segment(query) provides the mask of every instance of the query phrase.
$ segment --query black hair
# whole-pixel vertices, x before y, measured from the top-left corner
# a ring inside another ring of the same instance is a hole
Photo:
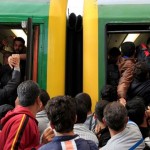
[[[91,111],[92,104],[90,95],[86,93],[80,93],[76,95],[75,98],[79,99],[83,99],[83,101],[86,107],[88,112]]]
[[[5,116],[7,112],[14,109],[14,107],[8,104],[3,104],[5,105],[1,105],[0,108],[0,119],[1,119]]]
[[[77,119],[76,123],[84,123],[86,121],[87,115],[88,112],[86,107],[84,103],[84,100],[82,99],[75,98],[76,103],[76,107]]]
[[[135,44],[132,42],[123,42],[125,43],[121,44],[121,50],[122,56],[125,56],[130,57],[134,55],[135,51]]]
[[[49,101],[48,102],[46,106],[46,111],[49,119],[51,123],[54,127],[56,131],[56,132],[63,133],[69,132],[73,130],[73,128],[76,118],[76,108],[75,99],[69,96],[56,96],[58,97],[54,97]]]
[[[135,65],[133,73],[133,77],[136,79],[141,82],[142,81],[146,81],[148,78],[149,72],[147,64],[144,62],[137,62]]]
[[[113,131],[118,131],[124,128],[126,124],[127,118],[127,111],[125,107],[121,104],[118,102],[112,102],[110,103],[105,107],[104,112],[104,118],[108,127],[111,129],[115,130]]]
[[[147,40],[147,45],[149,45],[150,43],[150,36]]]
[[[101,90],[100,95],[101,93],[101,99],[106,100],[110,102],[115,101],[117,101],[118,97],[117,93],[117,89],[116,86],[109,85],[105,85]]]
[[[23,45],[25,45],[25,40],[21,37],[16,37],[14,40],[14,44],[15,42],[15,41],[19,41],[22,42]]]
[[[103,122],[103,120],[102,120],[104,116],[103,113],[103,112],[105,108],[109,102],[105,100],[101,100],[97,102],[95,108],[95,113],[97,117],[100,122]]]
[[[40,93],[40,89],[38,84],[31,80],[28,80],[23,82],[18,86],[17,91],[19,102],[20,105],[25,107],[33,105],[38,97]]]
[[[143,123],[144,119],[145,111],[145,107],[143,99],[140,97],[137,96],[135,97],[129,101],[128,100],[126,106],[128,113],[129,119],[134,122],[138,125],[141,125]]]
[[[47,103],[49,99],[50,101],[50,97],[46,90],[42,89],[40,89],[40,96],[39,97],[44,107]]]

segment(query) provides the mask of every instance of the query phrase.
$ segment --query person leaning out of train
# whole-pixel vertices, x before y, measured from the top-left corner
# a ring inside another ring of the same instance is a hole
[[[3,86],[1,90],[0,88],[0,105],[8,103],[8,104],[11,102],[7,101],[9,98],[10,98],[17,88],[18,84],[19,86],[20,80],[20,75],[21,77],[20,72],[20,59],[19,55],[15,55],[11,56],[13,61],[8,63],[10,63],[13,67],[12,77],[11,78],[4,87]]]
[[[24,81],[25,75],[26,61],[26,55],[25,40],[21,37],[16,37],[13,42],[13,47],[12,54],[19,54],[20,58],[20,63],[21,77],[21,81]],[[10,62],[12,61],[10,56],[9,58],[8,58]],[[10,67],[12,68],[11,64]]]
[[[119,70],[120,74],[119,84],[118,85],[117,89],[118,97],[121,98],[125,98],[126,100],[126,97],[127,91],[133,78],[133,72],[136,61],[135,56],[134,58],[135,52],[135,44],[132,42],[123,42],[125,43],[121,44],[121,51],[122,57],[119,58],[117,63],[118,65]]]

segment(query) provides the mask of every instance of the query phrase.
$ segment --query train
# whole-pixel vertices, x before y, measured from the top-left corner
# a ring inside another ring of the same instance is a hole
[[[107,51],[112,47],[120,47],[120,45],[128,35],[132,34],[137,35],[135,42],[136,45],[145,41],[149,37],[150,27],[150,8],[149,10],[150,2],[147,0],[143,0],[141,3],[134,0],[121,0],[123,1],[115,0],[112,1],[108,0],[83,0],[83,15],[75,17],[80,19],[81,32],[80,37],[77,36],[77,42],[74,46],[68,43],[68,41],[73,40],[73,36],[68,28],[68,17],[66,16],[68,0],[28,0],[24,1],[16,0],[1,0],[0,5],[0,43],[4,37],[9,36],[11,29],[22,29],[27,35],[27,57],[26,78],[31,79],[39,83],[40,87],[47,90],[51,97],[58,95],[69,95],[74,96],[80,92],[86,92],[92,97],[92,109],[93,111],[97,101],[100,100],[100,89],[106,84],[107,66]],[[70,49],[71,47],[75,47],[72,52]],[[80,49],[78,49],[78,41]],[[77,55],[79,51],[80,56]],[[75,23],[77,24],[77,19]],[[3,32],[7,30],[8,32]]]

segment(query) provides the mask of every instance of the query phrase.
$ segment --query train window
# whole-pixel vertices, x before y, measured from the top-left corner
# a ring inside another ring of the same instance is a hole
[[[107,24],[106,27],[106,47],[107,51],[106,52],[111,49],[111,48],[116,47],[120,49],[121,44],[125,42],[126,41],[130,41],[134,42],[135,46],[137,46],[141,44],[141,43],[145,43],[146,45],[147,40],[150,36],[150,24],[146,24],[146,23],[144,24]],[[107,78],[108,76],[109,78],[108,71],[108,62],[106,61],[106,72]],[[126,38],[130,36],[132,38],[128,39]],[[107,59],[108,58],[107,54],[109,53],[106,53],[106,57]],[[108,77],[106,82],[107,84],[109,79],[108,80]]]
[[[30,33],[26,28],[22,28],[21,23],[19,24],[12,24],[12,22],[10,26],[10,24],[0,24],[0,64],[3,65],[7,63],[7,58],[12,54],[13,50],[13,41],[15,37],[21,37],[25,40],[26,58],[26,69],[24,66],[24,73],[25,75],[23,79],[32,79],[35,81],[37,81],[37,68],[38,56],[37,56],[39,40],[39,27],[38,25],[34,26],[31,23],[30,28]],[[27,41],[27,37],[31,37],[28,39],[28,43]],[[24,34],[24,36],[20,33],[23,32]],[[29,42],[32,41],[34,42]],[[34,64],[33,62],[34,60]]]

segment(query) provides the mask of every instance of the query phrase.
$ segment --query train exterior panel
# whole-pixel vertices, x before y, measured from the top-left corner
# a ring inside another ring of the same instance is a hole
[[[66,55],[65,51],[66,45],[66,20],[67,0],[28,0],[24,1],[16,0],[6,0],[0,2],[0,25],[5,24],[13,25],[14,24],[19,24],[23,21],[25,21],[29,18],[32,18],[33,26],[38,25],[40,29],[38,51],[38,65],[37,80],[41,87],[47,90],[51,97],[65,94],[65,65]],[[127,0],[120,2],[116,0],[112,2],[108,0],[97,0],[99,1],[91,0],[84,0],[83,11],[83,92],[89,93],[92,98],[93,110],[97,100],[99,100],[100,92],[99,92],[102,87],[106,82],[106,59],[107,55],[106,44],[106,24],[141,23],[150,23],[149,8],[150,2],[146,1],[141,2],[144,4],[136,4],[140,2],[135,2],[135,0],[130,0],[130,2]],[[33,64],[34,66],[34,59]]]

